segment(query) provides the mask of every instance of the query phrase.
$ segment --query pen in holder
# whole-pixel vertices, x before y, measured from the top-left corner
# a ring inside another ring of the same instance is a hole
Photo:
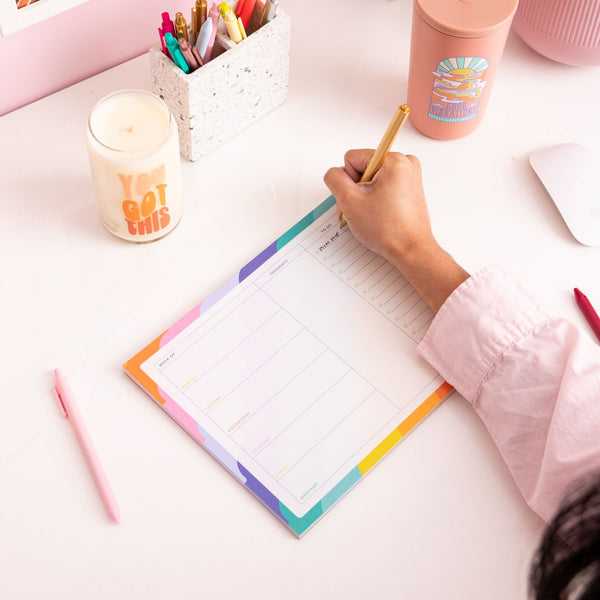
[[[174,117],[178,127],[181,154],[190,160],[194,161],[204,156],[256,120],[284,102],[288,92],[291,19],[284,11],[278,11],[277,16],[236,45],[220,31],[216,37],[212,60],[191,73],[186,74],[163,53],[160,44],[150,48],[150,67],[152,91],[163,98]]]

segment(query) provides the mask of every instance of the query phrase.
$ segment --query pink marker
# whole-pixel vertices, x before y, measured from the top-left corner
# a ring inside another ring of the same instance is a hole
[[[175,36],[176,38],[176,34],[173,21],[171,20],[168,12],[164,12],[161,14],[162,18],[162,25],[163,35],[168,32]]]
[[[181,51],[191,71],[196,69],[202,65],[198,62],[196,56],[192,51],[192,47],[190,45],[188,41],[183,38],[180,38],[177,40]]]
[[[170,54],[166,46],[164,39],[164,35],[162,29],[163,28],[158,28],[158,31],[161,43],[163,53],[168,57],[170,58]]]
[[[204,66],[204,62],[202,59],[198,50],[194,45],[191,49],[192,54],[200,66]]]
[[[107,513],[116,523],[120,523],[120,513],[116,499],[93,444],[74,399],[68,381],[60,369],[55,369],[55,383],[54,392],[63,415],[69,419],[101,497]]]
[[[219,21],[220,15],[219,4],[215,1],[211,6],[209,13],[209,16],[212,20],[212,30],[204,56],[204,64],[211,60],[212,53],[213,49],[218,28]]]
[[[171,20],[168,12],[164,12],[161,14],[162,18],[162,22],[161,26],[158,30],[161,41],[163,52],[167,57],[172,58],[164,40],[164,36],[166,33],[170,33],[176,38],[176,34],[173,22]]]

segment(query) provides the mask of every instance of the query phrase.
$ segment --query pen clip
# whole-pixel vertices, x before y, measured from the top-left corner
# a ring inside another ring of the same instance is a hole
[[[68,418],[68,414],[60,393],[59,389],[55,386],[54,385],[53,391],[61,412],[65,418]]]

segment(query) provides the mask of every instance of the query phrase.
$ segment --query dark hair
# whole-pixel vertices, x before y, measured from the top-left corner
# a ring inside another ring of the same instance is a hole
[[[568,494],[544,533],[533,562],[530,574],[530,588],[532,597],[536,600],[600,600],[600,473],[596,476],[577,486],[577,490]]]

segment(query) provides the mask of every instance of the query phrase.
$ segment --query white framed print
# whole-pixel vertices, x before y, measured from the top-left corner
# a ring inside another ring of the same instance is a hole
[[[0,32],[5,36],[46,19],[87,1],[89,0],[0,0]]]

